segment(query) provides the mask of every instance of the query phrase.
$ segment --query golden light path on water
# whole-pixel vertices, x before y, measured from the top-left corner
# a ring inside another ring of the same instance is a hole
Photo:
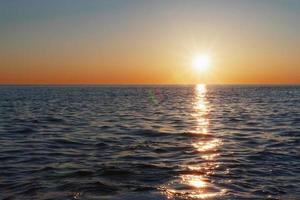
[[[205,84],[195,85],[195,100],[193,104],[194,113],[191,115],[196,118],[197,124],[196,128],[195,128],[189,132],[199,135],[198,139],[191,144],[192,147],[194,147],[196,152],[198,152],[203,161],[196,164],[188,165],[184,165],[181,167],[189,172],[178,176],[178,180],[177,180],[165,187],[164,193],[168,199],[211,199],[222,196],[226,191],[215,186],[210,179],[210,175],[214,174],[219,165],[216,161],[216,158],[219,156],[218,151],[222,144],[221,140],[210,133],[208,129],[209,127],[209,102],[207,99],[207,90]]]

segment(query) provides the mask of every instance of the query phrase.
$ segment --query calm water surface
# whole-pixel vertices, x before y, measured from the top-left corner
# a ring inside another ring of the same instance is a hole
[[[0,86],[0,199],[53,199],[57,200],[76,199],[123,199],[127,200],[142,199],[294,199],[300,199],[300,86],[212,86],[198,85],[196,86],[150,86],[114,87],[86,86],[36,87]]]

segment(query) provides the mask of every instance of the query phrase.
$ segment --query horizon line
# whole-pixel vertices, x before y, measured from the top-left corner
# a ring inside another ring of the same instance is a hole
[[[5,84],[0,83],[0,86],[190,86],[197,85],[201,84],[210,86],[227,85],[245,86],[249,86],[253,85],[253,86],[257,85],[264,86],[300,86],[300,83],[49,83],[51,84],[46,83],[22,84],[24,83],[19,84],[9,83],[10,84],[3,83]]]

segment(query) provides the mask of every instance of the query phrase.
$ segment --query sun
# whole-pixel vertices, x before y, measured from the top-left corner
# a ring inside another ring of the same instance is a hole
[[[204,71],[208,69],[210,67],[211,63],[211,59],[209,55],[207,54],[202,54],[200,55],[196,55],[192,60],[192,66],[195,70],[200,71]]]

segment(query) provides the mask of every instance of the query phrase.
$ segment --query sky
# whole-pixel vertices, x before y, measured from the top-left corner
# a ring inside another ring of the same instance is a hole
[[[0,84],[195,84],[199,83],[216,84],[300,84],[300,0],[162,0],[25,0],[2,0],[0,6]],[[210,65],[204,72],[194,69],[191,64],[196,55],[209,55]]]

